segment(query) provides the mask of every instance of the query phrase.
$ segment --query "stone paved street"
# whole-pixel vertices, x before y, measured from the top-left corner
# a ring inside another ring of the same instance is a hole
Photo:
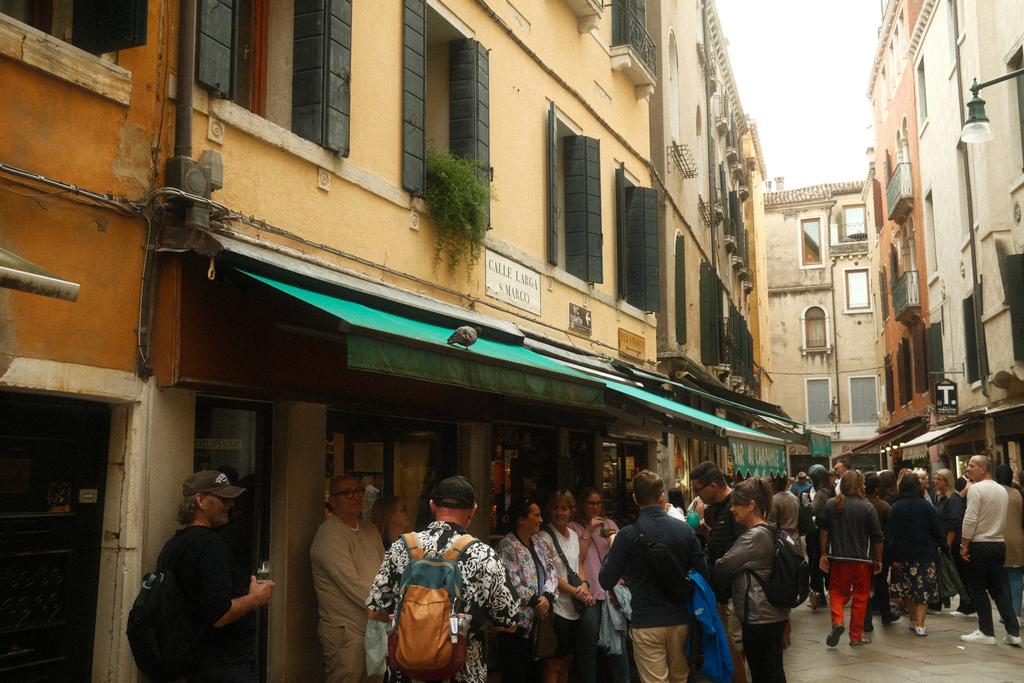
[[[1024,681],[1024,649],[1007,645],[1001,642],[1005,634],[995,612],[997,645],[963,643],[959,636],[977,629],[977,619],[951,617],[945,609],[942,615],[929,615],[926,620],[927,637],[918,637],[911,632],[906,615],[890,626],[882,626],[878,616],[874,621],[873,643],[851,649],[847,631],[834,649],[824,643],[830,627],[829,609],[824,605],[814,612],[805,604],[791,613],[792,645],[785,652],[784,658],[787,680],[793,683],[827,682],[842,683],[857,681],[876,683],[915,681],[937,681],[953,683],[1016,683]],[[849,606],[847,606],[846,623],[849,628]]]

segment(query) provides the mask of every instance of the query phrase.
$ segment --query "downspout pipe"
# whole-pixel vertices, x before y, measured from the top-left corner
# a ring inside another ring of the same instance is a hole
[[[977,361],[983,397],[989,398],[986,375],[987,367],[987,348],[984,325],[982,319],[982,292],[978,271],[971,179],[967,143],[960,142],[966,189],[966,202],[972,271],[972,292],[974,317],[974,321],[964,321],[973,323],[977,342]],[[965,124],[963,86],[961,69],[960,46],[958,41],[955,51],[955,62],[959,103],[960,125],[961,131]],[[958,36],[959,32],[957,13],[954,8],[953,19],[954,34]]]
[[[179,7],[177,87],[176,98],[175,137],[174,157],[191,157],[193,152],[192,143],[193,128],[194,84],[197,21],[197,0],[181,0]]]

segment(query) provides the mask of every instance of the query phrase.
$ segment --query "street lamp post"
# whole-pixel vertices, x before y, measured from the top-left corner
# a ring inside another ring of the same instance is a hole
[[[972,99],[967,103],[968,117],[963,127],[961,137],[962,141],[966,143],[978,143],[990,141],[994,136],[993,130],[984,110],[985,101],[980,98],[979,91],[985,87],[1011,79],[1024,74],[1023,68],[979,84],[975,78],[970,89],[972,93]]]

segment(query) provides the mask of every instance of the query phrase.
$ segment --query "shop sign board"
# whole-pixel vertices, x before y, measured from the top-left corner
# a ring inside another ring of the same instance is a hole
[[[948,379],[943,379],[934,385],[936,415],[958,415],[958,410],[957,385],[952,381]]]
[[[592,335],[592,320],[590,311],[574,303],[569,303],[569,309],[568,313],[570,329],[588,336]]]
[[[541,315],[541,301],[540,276],[537,272],[525,267],[490,250],[485,250],[485,283],[487,295],[537,315]]]
[[[619,350],[621,354],[642,360],[646,358],[645,353],[645,347],[646,341],[644,337],[630,332],[622,328],[618,329]]]

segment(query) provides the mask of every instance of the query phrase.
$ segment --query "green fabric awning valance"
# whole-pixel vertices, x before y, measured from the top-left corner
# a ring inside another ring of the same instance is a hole
[[[604,409],[603,383],[522,347],[480,338],[468,349],[449,346],[446,340],[460,323],[447,328],[380,311],[358,303],[303,289],[244,271],[240,272],[339,318],[347,338],[348,353],[347,366],[353,370],[381,373],[511,396],[591,409]]]
[[[785,446],[735,437],[729,439],[729,447],[732,458],[734,471],[753,476],[764,476],[788,472]]]

